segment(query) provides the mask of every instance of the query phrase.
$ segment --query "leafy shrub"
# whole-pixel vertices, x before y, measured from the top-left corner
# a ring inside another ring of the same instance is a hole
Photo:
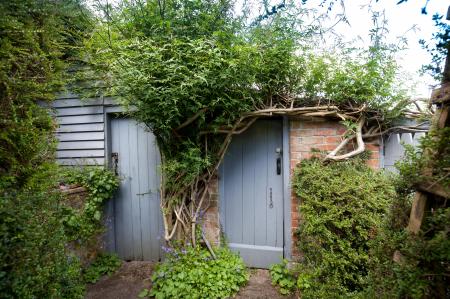
[[[74,240],[87,241],[97,232],[102,229],[101,219],[105,202],[113,197],[113,194],[119,185],[119,179],[111,170],[100,167],[85,167],[81,168],[69,169],[63,172],[61,180],[68,184],[79,184],[85,187],[89,193],[83,208],[79,211],[70,207],[65,206],[65,214],[64,221],[69,239]]]
[[[280,293],[284,295],[290,294],[295,290],[296,284],[296,280],[295,276],[287,267],[288,260],[283,259],[282,263],[278,264],[275,264],[270,267],[270,273],[273,286],[274,285],[278,285]]]
[[[16,188],[27,180],[42,163],[53,160],[53,133],[55,126],[47,110],[38,105],[37,101],[51,101],[54,97],[54,93],[60,90],[64,84],[65,69],[74,57],[80,44],[83,34],[87,32],[86,11],[78,0],[66,0],[46,1],[25,0],[21,1],[0,1],[0,29],[1,35],[0,54],[0,120],[0,184],[4,187],[8,186]]]
[[[80,266],[77,258],[66,255],[65,247],[67,240],[62,219],[62,198],[60,192],[56,191],[55,165],[42,165],[35,170],[36,174],[29,178],[20,190],[1,190],[0,215],[0,298],[83,298],[84,285],[81,279]]]
[[[422,139],[418,148],[407,147],[404,159],[396,164],[400,176],[393,182],[398,193],[392,204],[389,215],[378,235],[371,244],[371,259],[368,286],[364,293],[364,297],[401,298],[446,298],[450,292],[450,239],[450,208],[446,200],[430,203],[431,212],[427,212],[420,231],[417,235],[410,234],[405,228],[407,227],[414,193],[414,186],[424,179],[423,168],[433,166],[433,176],[427,179],[439,183],[449,191],[450,179],[447,172],[450,167],[450,130],[446,128],[441,130],[434,130]],[[392,261],[395,253],[399,257],[397,262]],[[426,152],[435,154],[433,156],[427,155]]]
[[[140,297],[151,296],[158,298],[225,298],[230,297],[236,293],[242,285],[248,281],[249,276],[241,258],[233,253],[228,248],[221,248],[216,250],[216,259],[212,258],[209,252],[205,249],[188,247],[186,250],[176,250],[166,255],[166,261],[159,265],[152,276],[152,289],[141,292]]]
[[[360,290],[365,286],[365,279],[368,273],[369,247],[368,243],[377,233],[387,209],[389,201],[394,195],[394,190],[390,183],[383,174],[374,171],[365,165],[364,161],[359,159],[325,165],[318,159],[304,160],[296,170],[293,185],[300,201],[299,211],[304,221],[298,230],[299,242],[299,249],[305,255],[300,265],[298,283],[303,298],[316,298],[347,297]]]
[[[97,257],[89,267],[83,271],[83,277],[85,282],[91,283],[95,283],[100,279],[102,275],[110,275],[114,273],[121,265],[121,260],[114,254],[100,253]]]

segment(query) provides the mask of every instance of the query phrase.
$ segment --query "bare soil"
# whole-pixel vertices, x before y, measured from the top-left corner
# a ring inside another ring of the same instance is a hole
[[[134,261],[129,262],[124,262],[116,273],[109,277],[104,277],[96,283],[88,286],[85,298],[88,299],[133,299],[138,298],[138,295],[142,289],[151,287],[151,281],[150,277],[154,267],[154,263],[150,262]]]
[[[250,278],[248,284],[239,291],[235,298],[240,299],[252,298],[265,299],[287,299],[296,298],[296,295],[288,296],[282,296],[277,290],[271,283],[270,275],[268,270],[260,269],[251,269],[250,272],[251,273]]]
[[[138,295],[142,289],[151,287],[151,282],[150,278],[154,267],[154,263],[148,262],[131,261],[133,262],[124,262],[120,269],[116,273],[109,277],[104,277],[98,282],[87,287],[86,299],[133,299],[138,298]],[[234,298],[241,299],[254,298],[269,299],[287,299],[296,298],[296,296],[283,296],[279,294],[275,287],[272,286],[270,276],[268,270],[258,269],[250,269],[251,276],[248,284],[242,288]]]

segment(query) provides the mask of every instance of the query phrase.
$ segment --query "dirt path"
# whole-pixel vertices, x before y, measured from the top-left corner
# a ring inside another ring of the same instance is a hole
[[[119,271],[110,277],[105,277],[95,284],[87,286],[87,290],[86,299],[133,299],[137,298],[140,291],[144,288],[148,288],[151,286],[150,277],[153,270],[153,264],[149,262],[140,262],[135,261],[131,262],[124,262]],[[238,299],[256,298],[267,299],[288,299],[295,298],[295,296],[283,296],[278,293],[276,289],[272,286],[268,270],[254,269],[250,270],[251,275],[248,284],[234,297]]]
[[[86,299],[133,299],[138,298],[138,295],[143,288],[149,288],[151,285],[150,277],[153,270],[154,264],[150,262],[145,262],[133,261],[131,262],[124,262],[120,269],[110,277],[104,277],[97,283],[87,287]]]
[[[258,269],[251,269],[250,272],[251,274],[250,279],[247,285],[239,291],[235,298],[238,299],[256,298],[260,299],[286,299],[297,298],[294,296],[282,296],[271,284],[270,274],[268,270]]]

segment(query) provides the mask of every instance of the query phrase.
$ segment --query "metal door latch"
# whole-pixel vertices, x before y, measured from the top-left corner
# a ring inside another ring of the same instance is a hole
[[[272,192],[272,188],[269,188],[269,208],[271,208],[272,210],[273,206]]]
[[[118,153],[114,152],[111,155],[111,161],[112,169],[115,175],[118,175],[118,160],[119,158]]]
[[[278,155],[277,159],[276,160],[276,169],[277,175],[281,175],[281,158],[282,152],[281,148],[276,148],[276,152]]]

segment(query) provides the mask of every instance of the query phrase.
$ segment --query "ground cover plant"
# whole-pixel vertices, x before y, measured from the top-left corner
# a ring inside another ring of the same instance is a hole
[[[388,209],[390,201],[395,196],[395,191],[389,180],[382,174],[371,169],[366,165],[363,159],[355,159],[344,162],[325,164],[317,157],[310,160],[303,160],[296,169],[293,182],[294,189],[299,200],[299,212],[302,216],[302,223],[298,230],[298,247],[303,256],[300,262],[298,271],[299,275],[297,283],[303,298],[347,298],[356,295],[366,287],[369,268],[369,241],[377,235]]]
[[[296,288],[297,281],[296,277],[292,271],[292,270],[288,268],[288,261],[284,258],[281,264],[275,264],[270,267],[270,273],[272,284],[277,286],[280,293],[283,295],[291,294]]]
[[[141,298],[148,296],[158,298],[226,298],[231,297],[236,294],[241,286],[245,285],[249,277],[247,270],[241,258],[237,255],[233,253],[227,248],[219,248],[215,249],[215,256],[212,256],[210,251],[199,247],[187,247],[180,250],[168,249],[165,261],[157,266],[152,276],[152,288],[149,290],[143,290],[140,295]]]
[[[110,275],[114,273],[121,266],[122,262],[115,254],[100,253],[96,258],[83,272],[83,277],[84,281],[90,283],[94,283],[98,281],[103,275]]]

